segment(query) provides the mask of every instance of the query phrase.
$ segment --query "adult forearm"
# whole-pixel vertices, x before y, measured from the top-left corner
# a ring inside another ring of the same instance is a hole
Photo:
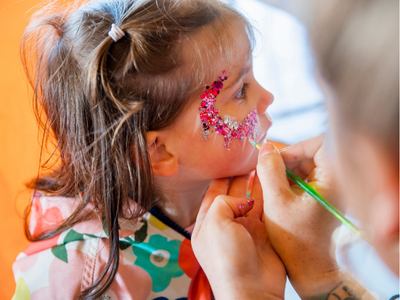
[[[283,300],[283,298],[272,295],[264,292],[265,293],[261,293],[258,291],[248,291],[250,290],[245,291],[236,289],[234,290],[230,289],[229,291],[225,290],[226,291],[213,295],[215,296],[215,300],[224,300],[228,299],[233,300]]]
[[[343,271],[337,271],[330,274],[323,275],[318,279],[311,280],[308,284],[304,281],[302,283],[296,282],[291,282],[296,291],[303,300],[371,300],[375,298],[352,277]]]

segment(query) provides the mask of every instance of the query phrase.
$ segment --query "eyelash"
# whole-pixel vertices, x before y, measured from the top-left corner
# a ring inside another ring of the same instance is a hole
[[[242,100],[246,99],[246,94],[248,86],[248,84],[247,83],[243,83],[243,85],[241,89],[234,97],[236,99]]]

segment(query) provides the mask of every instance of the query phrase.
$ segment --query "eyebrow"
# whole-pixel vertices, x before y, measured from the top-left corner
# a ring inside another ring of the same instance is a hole
[[[238,74],[232,82],[228,86],[224,88],[224,90],[228,90],[229,89],[237,83],[251,68],[252,67],[248,65],[248,60],[245,65],[241,68]]]

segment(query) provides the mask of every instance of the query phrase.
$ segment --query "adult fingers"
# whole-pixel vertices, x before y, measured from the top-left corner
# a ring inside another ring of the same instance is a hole
[[[319,135],[317,136],[295,144],[291,146],[284,149],[280,152],[286,165],[302,178],[311,172],[311,171],[316,165],[316,157],[317,153],[320,149],[323,143],[323,135]]]
[[[203,199],[196,221],[196,223],[202,223],[211,205],[216,197],[220,195],[226,195],[228,191],[229,183],[229,178],[225,178],[221,179],[216,179],[212,181]]]
[[[242,198],[246,197],[247,193],[249,180],[250,178],[250,174],[234,177],[231,183],[228,191],[228,195],[234,197],[242,197]]]
[[[250,212],[246,214],[246,217],[253,217],[261,220],[263,211],[263,200],[262,189],[261,185],[260,180],[256,172],[253,183],[251,193],[251,198],[255,199],[255,203],[253,208]]]
[[[257,173],[262,187],[264,199],[264,208],[269,205],[268,203],[276,199],[286,198],[293,194],[290,189],[289,183],[286,176],[286,169],[285,165],[281,156],[275,147],[271,143],[266,143],[261,148],[257,166]]]
[[[225,195],[221,195],[216,197],[209,210],[207,216],[209,218],[212,220],[218,220],[218,222],[222,222],[226,220],[232,220],[235,218],[242,217],[251,210],[254,206],[255,200],[250,198],[243,198],[233,197]]]

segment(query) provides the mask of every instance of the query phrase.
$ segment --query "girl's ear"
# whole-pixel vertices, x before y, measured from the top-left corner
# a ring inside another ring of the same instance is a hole
[[[165,143],[164,136],[158,131],[148,131],[147,134],[147,138],[148,148],[152,169],[154,175],[166,177],[170,177],[174,175],[178,172],[179,168],[178,160],[177,156],[170,152]]]

